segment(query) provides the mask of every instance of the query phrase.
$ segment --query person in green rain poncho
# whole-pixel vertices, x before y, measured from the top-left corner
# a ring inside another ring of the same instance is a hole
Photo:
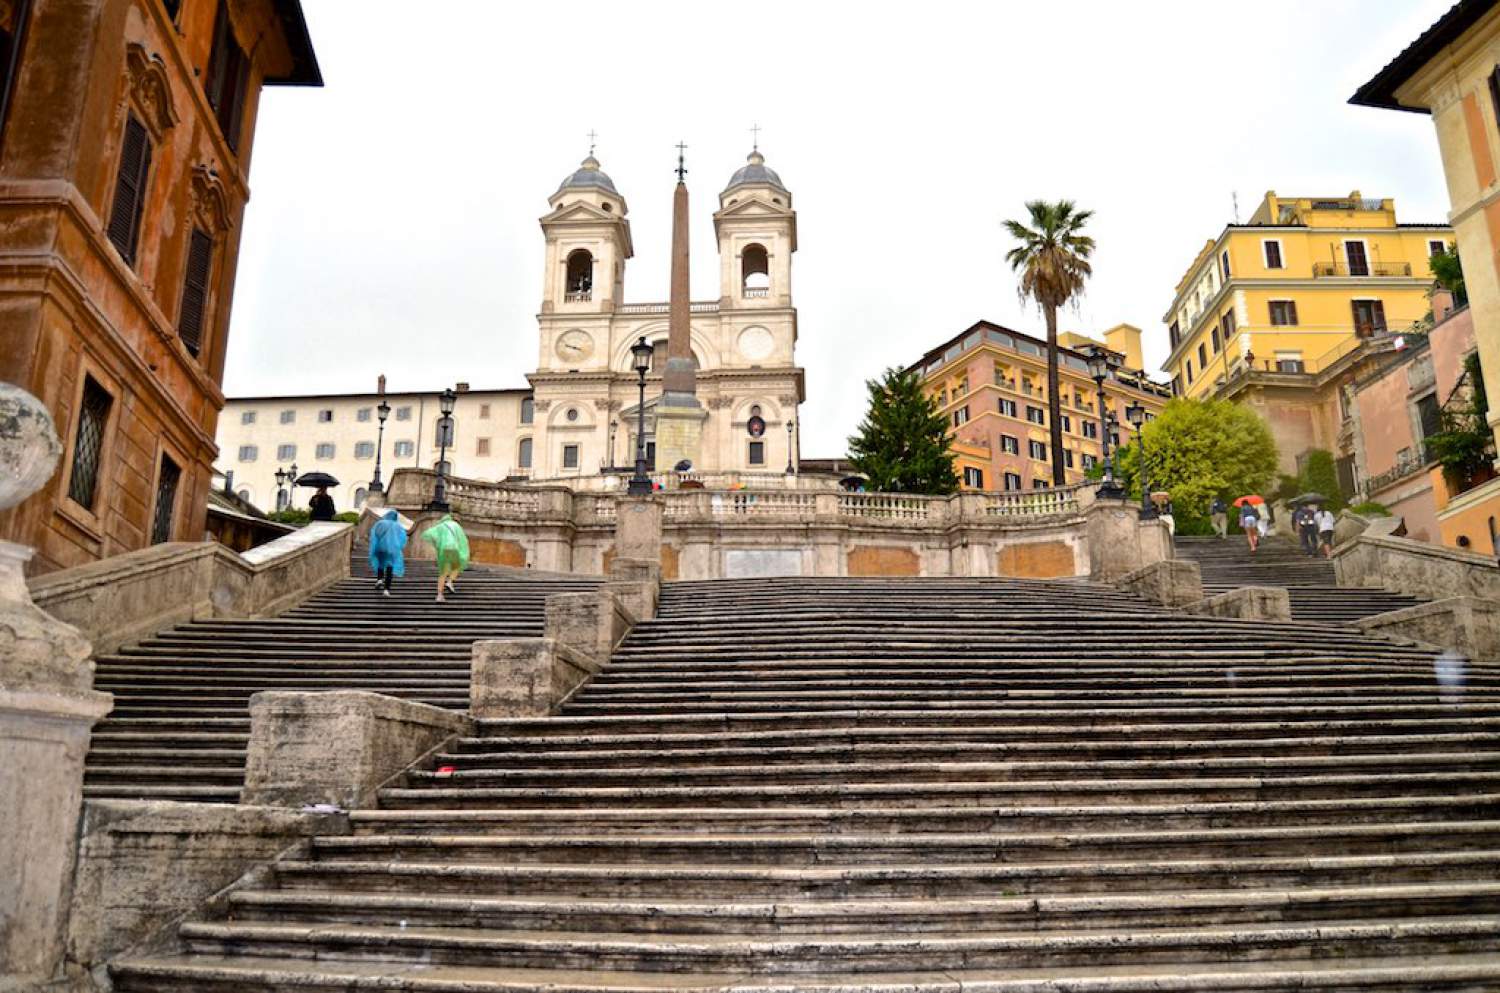
[[[433,546],[438,569],[437,602],[445,602],[445,585],[448,592],[456,592],[454,580],[469,564],[469,546],[466,535],[459,523],[449,514],[423,532],[422,538]]]

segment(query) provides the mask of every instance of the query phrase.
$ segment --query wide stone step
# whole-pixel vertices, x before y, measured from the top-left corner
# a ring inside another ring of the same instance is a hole
[[[1265,713],[1278,699],[1156,701],[1140,707],[1123,700],[1113,709],[1079,701],[1070,709],[1066,701],[1015,698],[1004,694],[957,694],[927,695],[917,699],[905,694],[815,697],[801,694],[727,696],[706,696],[702,699],[635,700],[628,703],[595,702],[586,691],[564,705],[563,713],[574,716],[629,716],[636,721],[653,715],[673,716],[755,714],[779,716],[789,707],[804,713],[824,711],[837,715],[854,705],[869,713],[910,714],[919,703],[931,721],[943,713],[956,714],[981,710],[990,715],[1031,713],[1040,718],[1062,717],[1124,719],[1125,714],[1139,719],[1151,714],[1180,718],[1186,713],[1237,716]],[[1393,699],[1385,704],[1354,696],[1343,700],[1326,697],[1310,702],[1286,699],[1286,710],[1324,718],[1336,716],[1412,715],[1441,705],[1447,694],[1433,693],[1422,697]],[[1468,711],[1489,714],[1500,708],[1500,701],[1491,694],[1466,693],[1458,696]]]
[[[239,786],[182,784],[174,781],[145,781],[135,784],[117,783],[95,784],[84,783],[82,796],[86,799],[115,799],[176,800],[196,802],[238,803],[240,791]]]
[[[930,968],[1004,968],[1139,962],[1230,962],[1371,954],[1424,956],[1439,952],[1489,952],[1500,938],[1500,916],[1477,915],[1381,920],[1325,920],[1304,924],[1248,922],[1219,927],[1079,930],[1037,933],[990,931],[908,938],[879,933],[799,938],[518,931],[474,928],[230,923],[187,923],[179,930],[188,950],[223,955],[254,950],[257,954],[325,959],[363,959],[375,953],[386,959],[452,964],[507,965],[530,967],[759,970],[780,973],[816,972],[834,965],[848,971]]]

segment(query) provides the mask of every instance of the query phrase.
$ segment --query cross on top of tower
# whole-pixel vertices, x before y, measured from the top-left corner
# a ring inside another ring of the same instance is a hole
[[[679,182],[685,181],[686,170],[684,162],[684,155],[686,147],[685,143],[679,142],[677,146],[679,153],[679,161],[677,171]]]
[[[752,125],[751,131],[753,136],[753,151],[758,151],[758,135],[761,128],[757,123]]]
[[[590,141],[589,154],[592,157],[595,153],[597,134],[592,128],[588,133],[589,141]]]

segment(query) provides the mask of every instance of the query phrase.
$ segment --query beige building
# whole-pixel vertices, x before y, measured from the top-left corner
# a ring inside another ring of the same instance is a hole
[[[378,415],[379,393],[238,398],[229,400],[219,423],[220,465],[236,494],[263,509],[272,510],[288,505],[304,509],[313,491],[303,487],[279,500],[277,470],[324,471],[341,481],[332,492],[338,511],[358,509],[363,503],[373,477],[377,442],[381,440]],[[446,456],[454,476],[498,481],[518,473],[516,438],[526,435],[534,415],[529,390],[471,390],[461,383],[453,414],[453,439]],[[390,407],[383,434],[380,471],[386,484],[397,467],[433,467],[439,459],[439,393],[387,393],[383,399]]]
[[[655,406],[666,356],[668,303],[624,303],[626,263],[634,254],[626,201],[591,155],[553,194],[541,223],[546,263],[540,312],[538,366],[527,378],[532,388],[462,391],[454,412],[454,444],[448,457],[453,475],[482,480],[524,477],[539,481],[599,483],[601,471],[633,467],[639,392],[630,349],[642,337],[657,347],[646,386],[646,446],[654,466]],[[791,296],[791,258],[797,247],[792,195],[756,150],[720,193],[714,224],[720,263],[720,297],[691,305],[691,343],[704,422],[701,472],[782,473],[797,457],[796,410],[804,395],[803,371],[795,365],[796,315]],[[219,470],[233,474],[233,491],[266,509],[277,508],[277,468],[327,471],[342,482],[335,501],[341,510],[359,507],[373,475],[377,437],[376,394],[231,398],[219,423]],[[438,393],[391,394],[382,455],[383,480],[398,466],[434,467],[437,460]],[[301,490],[292,505],[305,507],[310,491]]]

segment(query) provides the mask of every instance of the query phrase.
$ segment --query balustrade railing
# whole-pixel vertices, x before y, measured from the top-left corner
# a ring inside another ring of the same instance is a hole
[[[1050,516],[1076,513],[1080,511],[1079,493],[1086,486],[1095,484],[1080,483],[1069,486],[1020,492],[984,493],[982,513],[988,517]]]
[[[926,521],[932,516],[932,504],[940,498],[912,495],[877,493],[845,493],[839,495],[838,507],[840,515],[860,519],[878,519],[912,521]]]

